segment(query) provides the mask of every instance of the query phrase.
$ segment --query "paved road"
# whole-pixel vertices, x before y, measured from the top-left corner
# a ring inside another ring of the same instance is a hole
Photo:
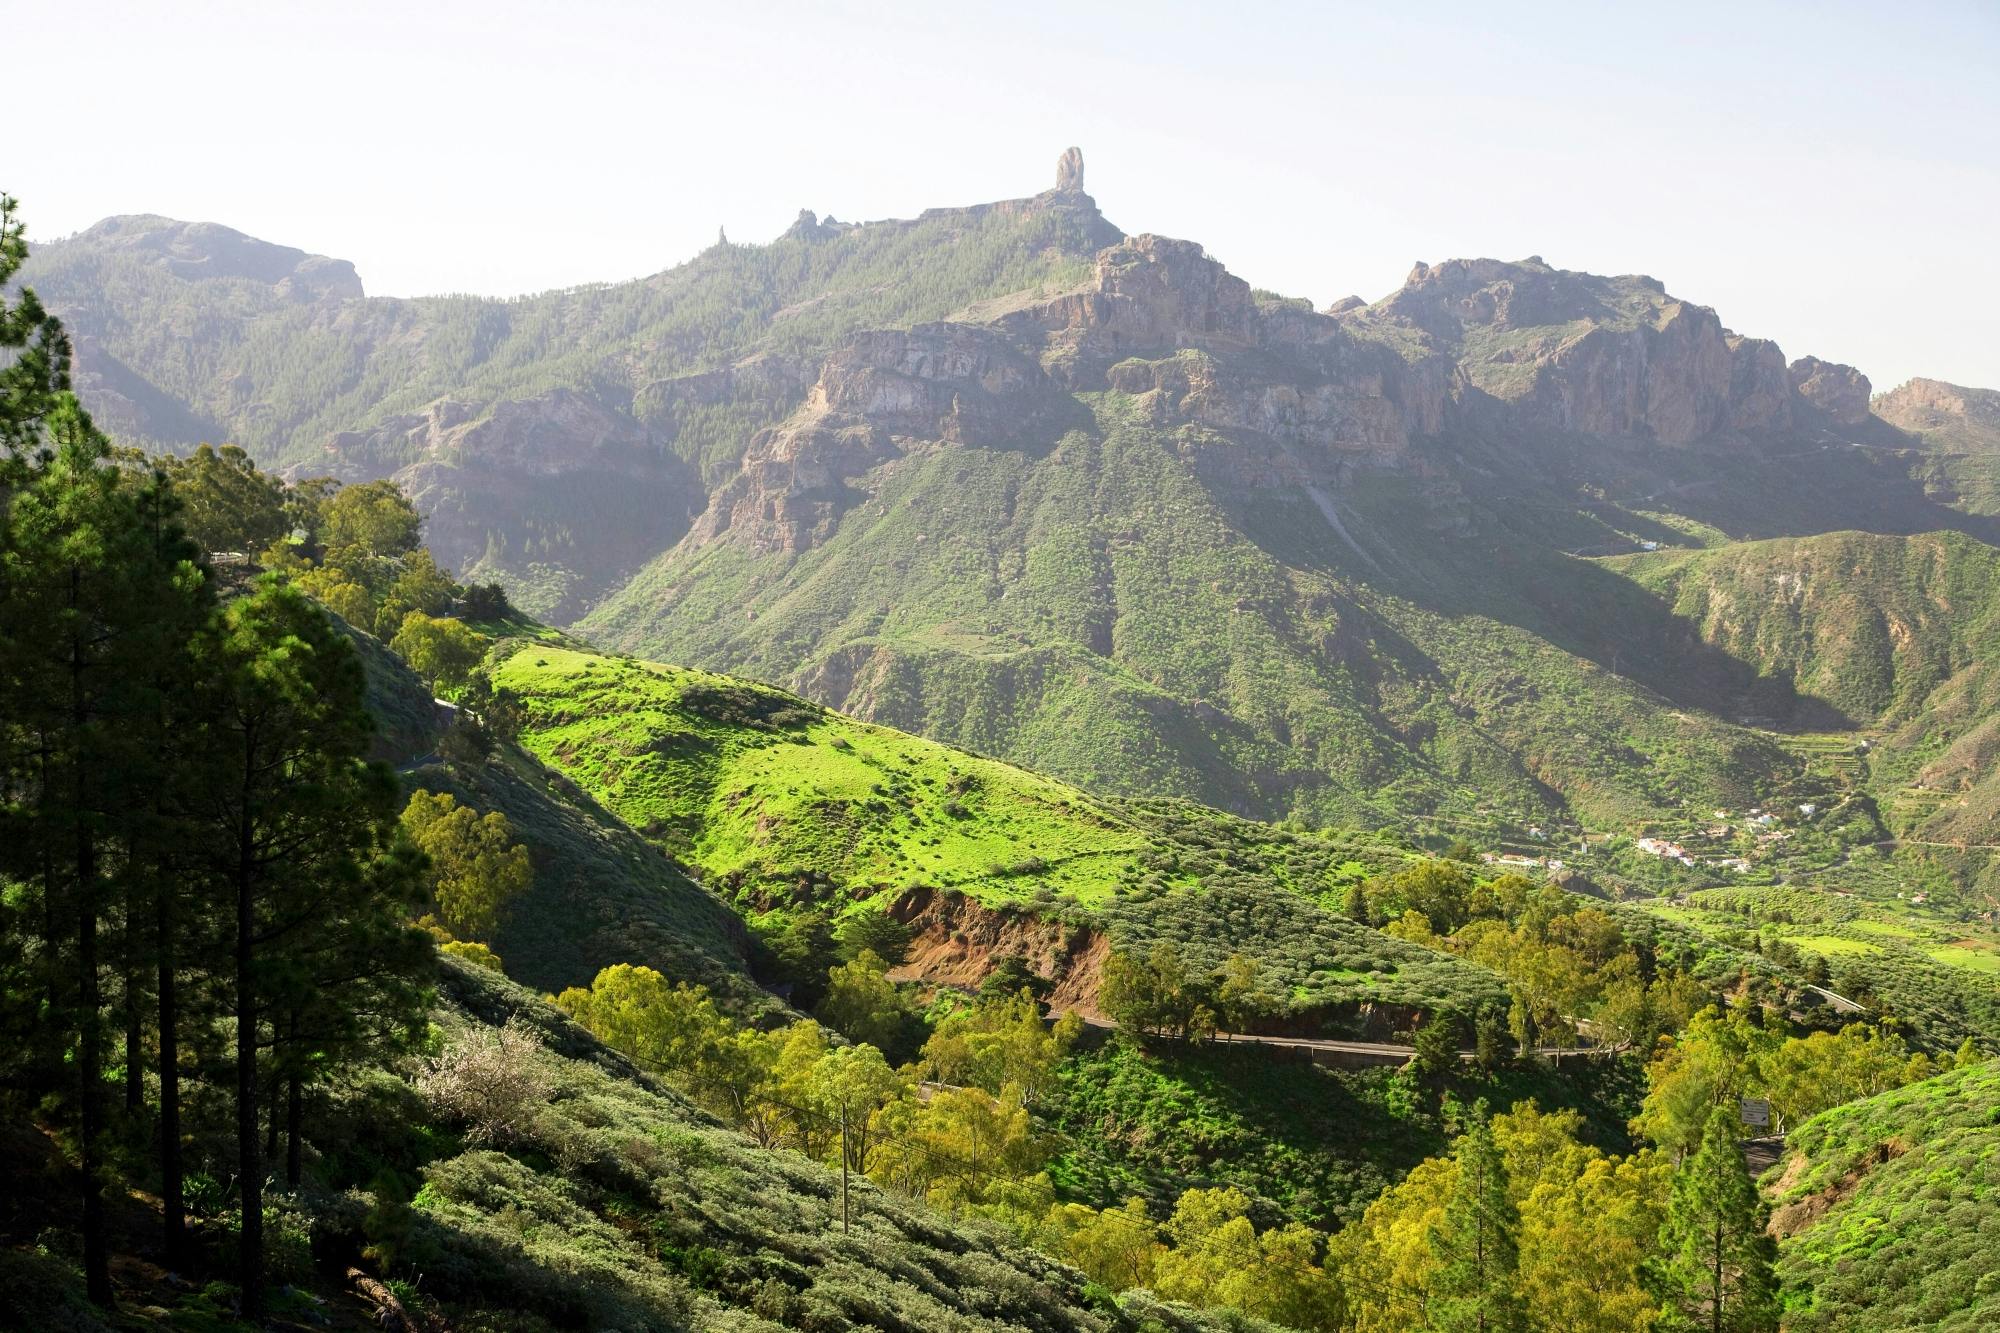
[[[1415,1047],[1407,1045],[1339,1039],[1318,1039],[1217,1032],[1214,1041],[1234,1045],[1257,1045],[1349,1056],[1373,1060],[1380,1063],[1404,1063],[1415,1055]],[[1625,1048],[1622,1044],[1614,1047],[1590,1047],[1566,1048],[1547,1046],[1535,1048],[1535,1054],[1551,1060],[1617,1052]],[[1106,1019],[1078,1013],[1088,1026],[1109,1031],[1117,1026]],[[1460,1051],[1460,1060],[1470,1062],[1476,1059],[1476,1051]]]

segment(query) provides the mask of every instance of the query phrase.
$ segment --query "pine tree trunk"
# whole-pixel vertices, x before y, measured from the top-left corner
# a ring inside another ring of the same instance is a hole
[[[292,1072],[287,1078],[287,1098],[286,1115],[287,1133],[286,1176],[288,1187],[297,1188],[302,1180],[302,1082],[297,1072]],[[296,1039],[296,1021],[292,1024],[294,1041]]]
[[[125,970],[123,997],[125,1015],[125,1110],[128,1116],[135,1117],[143,1110],[143,1012],[137,966],[128,966]],[[128,897],[128,909],[132,904]],[[128,910],[128,934],[130,917]]]
[[[82,641],[71,637],[69,663],[71,702],[70,720],[78,753],[74,757],[71,819],[75,820],[75,886],[77,907],[78,1031],[78,1070],[81,1087],[80,1112],[80,1162],[82,1178],[82,1224],[86,1295],[92,1303],[106,1307],[112,1303],[102,1176],[103,1101],[101,1084],[102,1042],[97,944],[97,846],[84,813],[90,806],[83,745],[90,712],[86,698]],[[70,571],[70,604],[73,609],[81,602],[81,573],[74,565]]]
[[[51,1020],[38,1028],[40,1088],[46,1092],[65,1086],[65,1022],[69,996],[61,963],[71,924],[63,919],[56,855],[52,839],[43,837],[41,849],[41,873],[43,889],[43,922],[42,975],[45,1010]],[[40,778],[38,826],[45,831],[54,828],[56,801],[51,782],[52,753],[45,735],[39,750]]]
[[[238,829],[239,845],[235,880],[236,896],[235,984],[237,1129],[241,1211],[239,1265],[242,1318],[253,1323],[263,1315],[262,1156],[259,1136],[256,1043],[258,1016],[253,973],[255,926],[251,832],[252,764],[247,745]]]
[[[79,1020],[78,1067],[81,1086],[80,1113],[80,1159],[83,1195],[82,1221],[86,1295],[95,1304],[108,1307],[112,1302],[102,1178],[103,1093],[101,1084],[102,1042],[97,950],[96,885],[96,848],[87,827],[78,822],[76,863],[78,900],[77,951],[79,979]]]
[[[180,1097],[177,1036],[178,1011],[177,979],[175,975],[173,896],[164,880],[156,886],[156,939],[160,1094],[160,1149],[161,1189],[166,1265],[171,1269],[179,1267],[185,1254],[186,1237],[180,1128]]]

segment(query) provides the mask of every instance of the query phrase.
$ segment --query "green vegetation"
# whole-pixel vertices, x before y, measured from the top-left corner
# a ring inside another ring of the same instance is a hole
[[[1647,1070],[1648,1091],[1633,1128],[1657,1143],[1682,1155],[1697,1150],[1715,1108],[1732,1106],[1743,1095],[1769,1099],[1773,1130],[1781,1133],[1823,1110],[1930,1076],[1936,1066],[1926,1054],[1910,1052],[1900,1038],[1863,1024],[1850,1025],[1836,1034],[1820,1032],[1798,1037],[1756,1022],[1745,1011],[1724,1016],[1711,1007],[1696,1015],[1680,1034],[1664,1045]]]
[[[1990,927],[1976,922],[1963,907],[1924,905],[1817,884],[1811,886],[1761,885],[1706,890],[1687,895],[1682,906],[1648,901],[1646,911],[1697,931],[1709,942],[1760,955],[1793,975],[1813,981],[1867,1008],[1870,1018],[1905,1026],[1911,1039],[1932,1052],[1951,1049],[1970,1036],[1990,1049],[2000,1048],[2000,994],[1988,979],[1997,943]],[[1815,994],[1794,997],[1809,1013],[1833,1017],[1832,1007]],[[1835,870],[1829,879],[1870,887]]]
[[[1022,899],[1041,889],[1086,903],[1105,901],[1121,883],[1137,883],[1150,839],[1111,808],[1073,788],[1008,765],[836,715],[768,687],[703,673],[566,649],[520,646],[492,669],[494,683],[517,693],[528,711],[524,745],[571,775],[615,812],[717,883],[788,901],[794,887],[807,888],[812,901],[854,901],[919,884],[949,887],[989,902]]]
[[[1770,741],[1695,713],[1671,714],[1653,692],[1578,655],[1597,649],[1557,634],[1545,609],[1520,604],[1524,581],[1597,600],[1613,576],[1496,531],[1461,549],[1409,550],[1399,535],[1429,528],[1425,497],[1397,478],[1365,478],[1342,504],[1347,534],[1409,576],[1380,584],[1305,493],[1259,494],[1252,541],[1242,497],[1207,485],[1192,458],[1228,444],[1194,429],[1161,432],[1117,394],[1086,395],[1094,419],[1047,450],[946,448],[914,454],[870,482],[874,494],[823,542],[797,554],[755,554],[728,540],[681,547],[656,562],[584,621],[583,632],[622,648],[779,682],[891,725],[1012,759],[1102,793],[1181,796],[1242,814],[1398,825],[1420,811],[1472,816],[1489,807],[1544,821],[1565,811],[1608,825],[1673,812],[1690,803],[1735,804],[1795,761]],[[1454,605],[1438,605],[1438,588],[1462,589]],[[1626,603],[1653,600],[1626,583]]]
[[[1978,513],[1937,497],[1983,470],[1827,445],[1809,468],[1767,449],[1664,451],[1564,439],[1415,441],[1406,467],[1318,473],[1281,438],[1224,427],[1235,389],[1298,384],[1306,346],[1140,350],[1104,375],[1058,348],[1052,429],[930,441],[896,430],[896,463],[850,479],[797,549],[724,531],[661,553],[710,491],[725,500],[748,439],[798,406],[823,354],[867,324],[1006,317],[1079,282],[1109,227],[1091,209],[1052,199],[854,229],[807,220],[767,248],[726,245],[649,282],[503,301],[296,302],[249,278],[184,283],[135,248],[79,237],[41,267],[53,283],[130,316],[95,334],[143,391],[128,410],[183,446],[224,426],[247,443],[162,461],[111,448],[66,390],[66,343],[29,293],[0,302],[0,1033],[0,1095],[37,1211],[1,1214],[0,1286],[30,1293],[29,1323],[101,1327],[114,1294],[187,1327],[293,1317],[351,1283],[432,1328],[836,1328],[1763,1329],[1975,1324],[1987,1307],[1984,1045],[2000,1042],[1994,895],[2000,569]],[[1657,330],[1681,308],[1647,281],[1579,279],[1589,310],[1421,335],[1391,310],[1354,313],[1311,371],[1394,378],[1363,333],[1420,362],[1441,338],[1484,394],[1519,401],[1539,391],[1537,359],[1579,338]],[[544,408],[602,426],[605,456],[524,495],[496,460]],[[1775,1175],[1777,1266],[1738,1141],[1742,1096],[1767,1098],[1791,1155]],[[1229,1034],[1359,1038],[1400,1068],[1336,1073]],[[586,625],[694,668],[603,655],[515,608],[574,614],[651,559]],[[425,545],[422,511],[482,579],[463,587]],[[254,464],[321,459],[350,482],[283,482]],[[0,226],[0,288],[24,254],[10,215]],[[162,1239],[141,1265],[109,1262],[142,1229]],[[1856,514],[1894,534],[1819,531]],[[1314,318],[1265,294],[1270,318]]]
[[[1666,1254],[1659,1280],[1666,1293],[1667,1326],[1751,1331],[1777,1328],[1772,1267],[1776,1247],[1766,1232],[1767,1210],[1749,1178],[1738,1142],[1738,1120],[1731,1108],[1720,1105],[1712,1110],[1695,1152],[1676,1169],[1659,1242]]]
[[[467,939],[490,936],[504,907],[533,883],[528,850],[515,842],[512,827],[504,815],[494,810],[482,816],[447,793],[417,792],[412,795],[401,816],[402,831],[428,859],[427,885],[439,925],[450,935]]]
[[[345,635],[296,589],[270,577],[226,600],[181,528],[167,475],[115,455],[68,389],[67,344],[30,297],[0,308],[0,345],[29,352],[9,360],[0,416],[0,823],[0,933],[7,962],[0,1002],[8,1093],[67,1137],[77,1156],[74,1191],[84,1291],[94,1306],[111,1304],[109,1181],[131,1173],[158,1184],[160,1248],[176,1265],[189,1255],[190,1180],[227,1159],[238,1183],[234,1270],[242,1314],[254,1323],[266,1310],[266,1156],[283,1138],[285,1183],[302,1183],[306,1101],[319,1085],[395,1056],[420,1034],[429,943],[408,925],[423,859],[397,836],[395,783],[385,766],[364,761],[374,739],[362,663]],[[24,248],[11,200],[0,201],[0,285],[18,269]],[[233,1129],[233,1155],[182,1132],[205,1109]],[[123,1103],[112,1111],[110,1018],[122,1024]],[[276,506],[276,489],[246,485],[253,505]]]
[[[1799,1127],[1788,1140],[1788,1157],[1765,1182],[1775,1204],[1774,1229],[1779,1239],[1778,1272],[1788,1331],[1989,1328],[2000,1315],[2000,1293],[1990,1276],[2000,1267],[1993,1131],[2000,1112],[2000,1064],[1987,1060],[1829,1111]]]

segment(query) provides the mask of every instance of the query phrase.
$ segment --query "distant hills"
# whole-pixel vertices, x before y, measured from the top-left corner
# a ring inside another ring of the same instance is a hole
[[[1384,300],[1312,304],[1253,290],[1189,242],[1121,232],[1083,191],[1081,158],[1066,158],[1056,188],[1032,197],[857,226],[807,214],[769,246],[721,245],[652,278],[515,300],[365,298],[349,269],[217,228],[125,217],[39,250],[28,277],[78,332],[86,400],[128,439],[172,448],[227,437],[300,474],[395,475],[419,498],[440,556],[604,646],[776,682],[833,708],[1035,766],[1100,794],[1188,796],[1241,814],[1386,824],[1423,816],[1621,828],[1755,803],[1808,768],[1787,732],[1831,731],[1874,746],[1850,777],[1903,837],[1990,843],[1998,810],[1981,777],[1993,706],[1980,663],[2000,520],[2000,394],[1920,380],[1876,398],[1861,371],[1738,334],[1652,277],[1569,273],[1538,258],[1422,263]]]

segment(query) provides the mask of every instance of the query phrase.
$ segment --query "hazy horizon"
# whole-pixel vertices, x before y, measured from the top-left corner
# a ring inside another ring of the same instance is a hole
[[[1080,17],[1046,4],[954,10],[787,4],[725,12],[616,5],[311,9],[87,3],[25,15],[23,47],[88,52],[82,68],[39,61],[15,74],[22,104],[60,107],[61,132],[17,143],[0,185],[21,199],[33,239],[71,233],[111,213],[163,213],[354,261],[371,295],[509,295],[640,277],[685,262],[725,227],[736,242],[768,242],[803,208],[861,222],[1045,190],[1063,147],[1084,148],[1090,192],[1119,227],[1192,238],[1252,284],[1326,303],[1392,292],[1415,260],[1539,254],[1560,268],[1652,274],[1738,331],[1861,368],[1884,390],[1914,375],[2000,387],[2000,359],[1986,326],[2000,271],[1989,234],[2000,211],[2000,9],[1963,2],[1910,6],[1892,28],[1860,6],[1691,6],[1665,17],[1552,5],[1503,29],[1476,8],[1445,4],[1393,15],[1362,7],[1241,6],[1228,19],[1172,4],[1105,6]]]

